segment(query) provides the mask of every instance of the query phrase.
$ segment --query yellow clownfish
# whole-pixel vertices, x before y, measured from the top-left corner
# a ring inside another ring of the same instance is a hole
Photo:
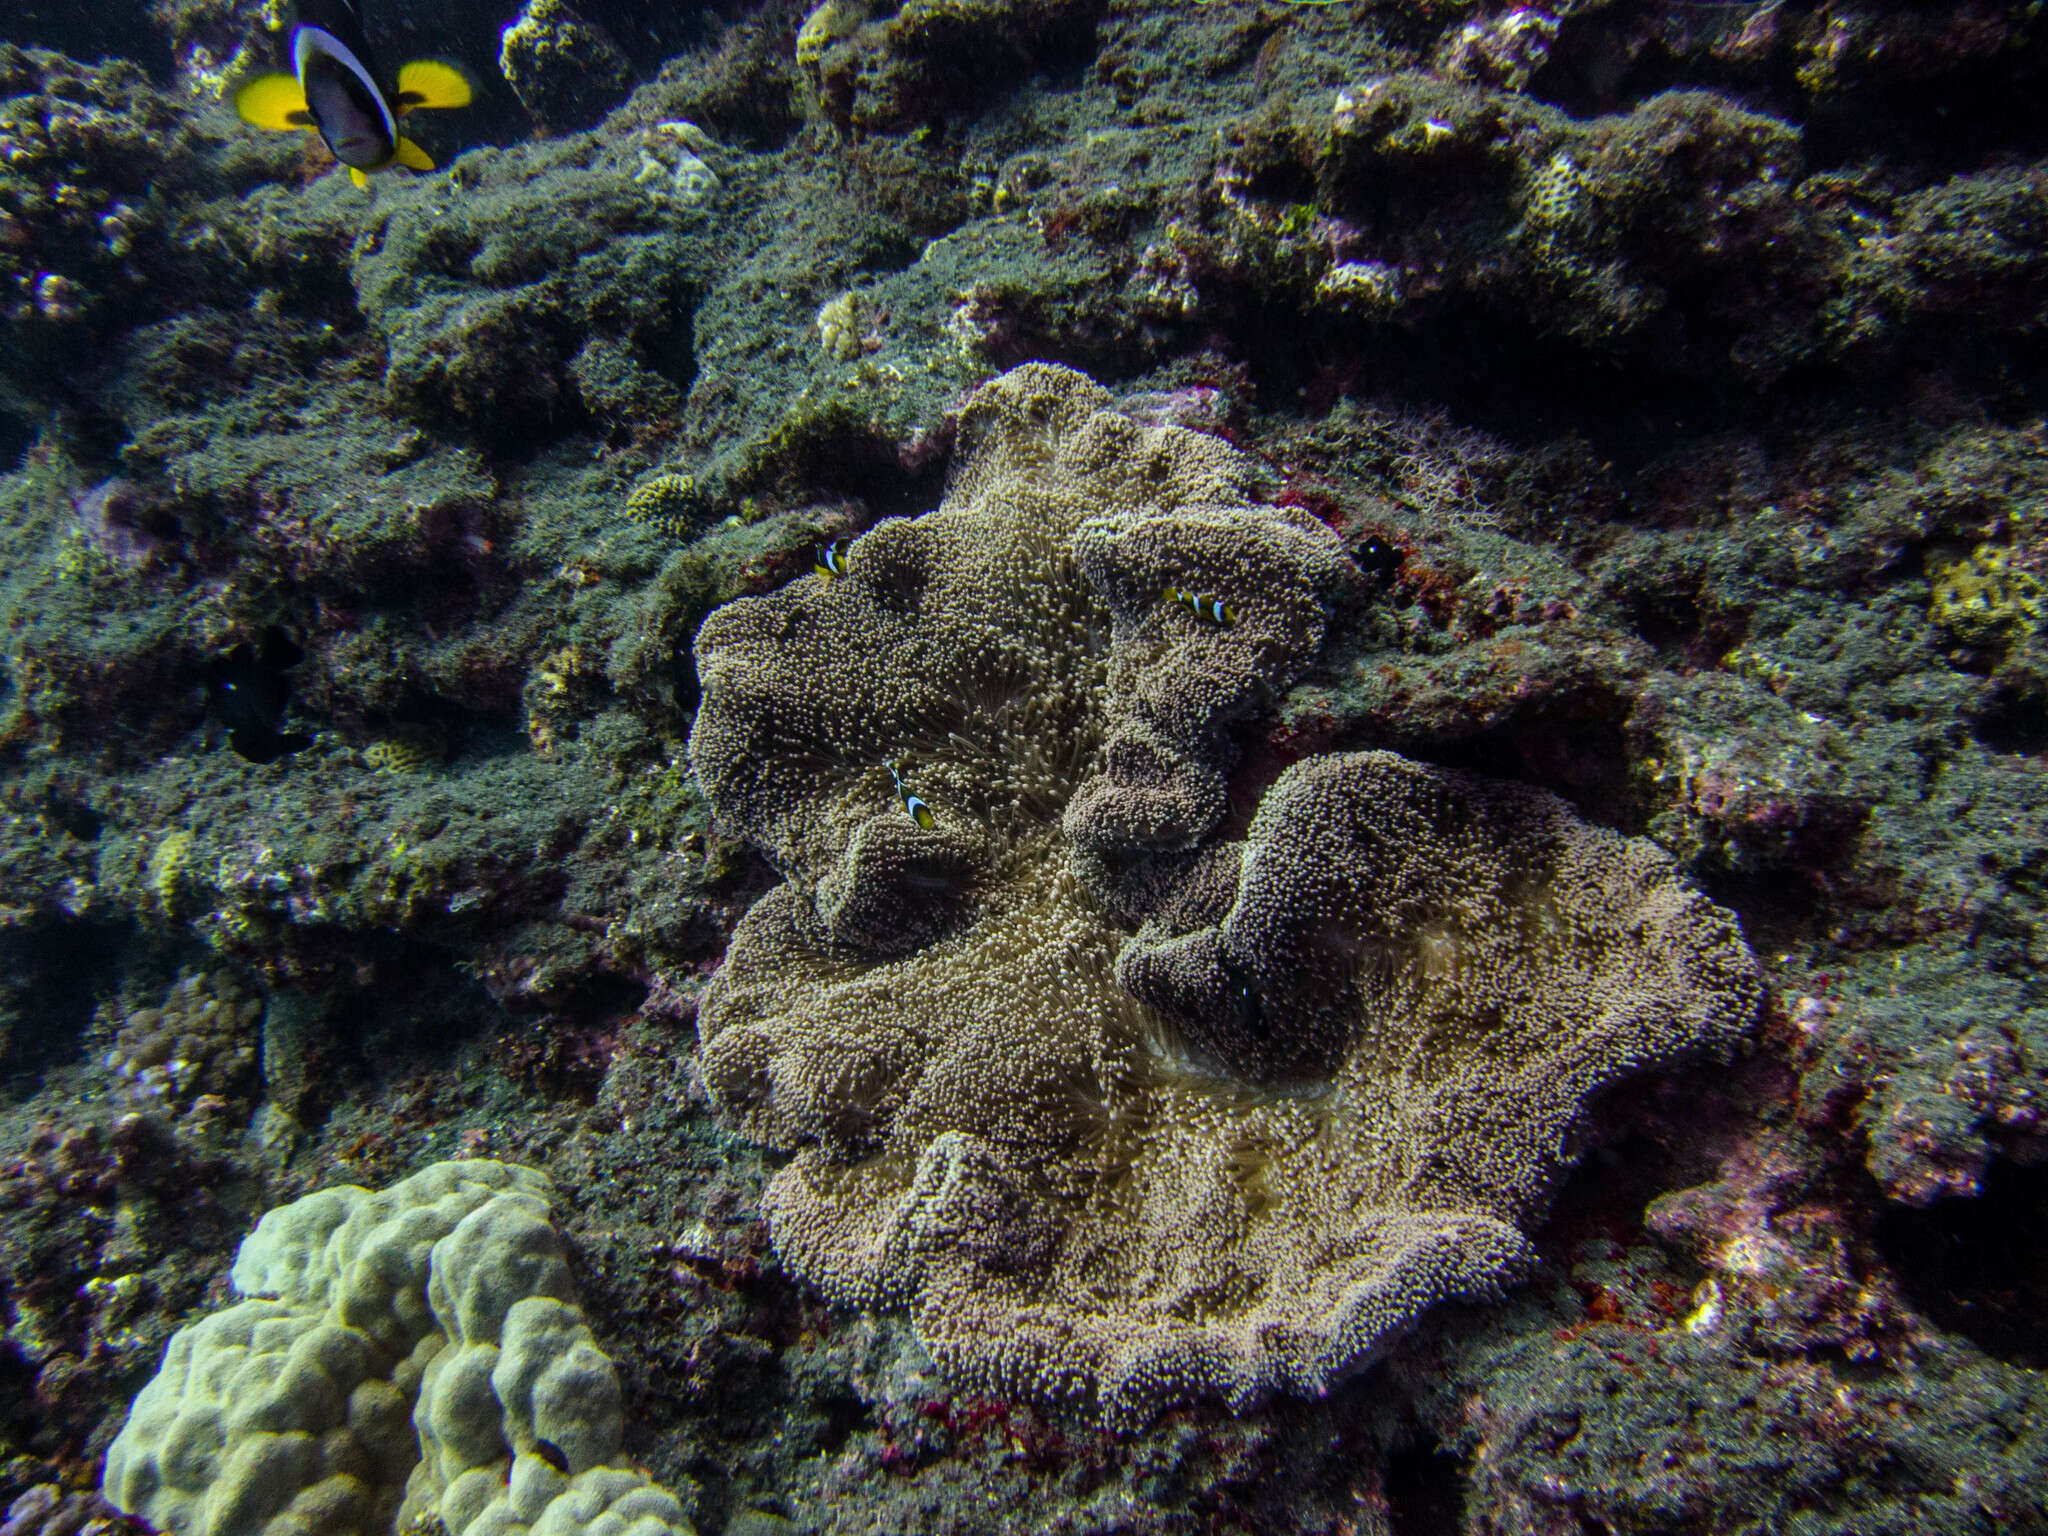
[[[905,786],[896,765],[892,763],[887,765],[898,796],[905,811],[920,829],[931,830],[936,826],[936,818],[928,805]]]
[[[293,74],[269,73],[248,81],[235,93],[235,108],[244,121],[269,130],[315,130],[358,187],[367,185],[367,173],[399,165],[415,171],[433,170],[432,158],[399,131],[399,119],[416,108],[454,108],[468,105],[473,97],[468,80],[451,65],[433,60],[415,60],[399,69],[395,93],[384,88],[366,40],[356,0],[303,0],[292,36]]]
[[[1216,597],[1199,594],[1177,587],[1168,587],[1163,594],[1166,601],[1182,606],[1202,621],[1224,627],[1235,625],[1238,617],[1234,609]]]
[[[829,580],[844,577],[848,572],[849,541],[841,538],[825,548],[814,563],[814,572]]]

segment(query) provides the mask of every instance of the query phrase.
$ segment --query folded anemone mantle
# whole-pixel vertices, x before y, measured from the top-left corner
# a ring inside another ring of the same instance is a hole
[[[956,478],[936,511],[879,525],[850,546],[843,568],[717,610],[696,640],[704,696],[690,751],[719,816],[764,848],[787,878],[743,919],[700,1013],[705,1076],[721,1112],[752,1138],[794,1152],[767,1194],[772,1227],[785,1258],[842,1303],[907,1307],[926,1346],[964,1384],[1045,1398],[1079,1398],[1124,1421],[1176,1399],[1321,1392],[1436,1300],[1493,1294],[1530,1253],[1516,1222],[1542,1198],[1587,1098],[1630,1071],[1740,1039],[1758,1005],[1758,972],[1732,918],[1683,885],[1658,849],[1585,825],[1554,797],[1369,752],[1309,758],[1271,782],[1247,826],[1233,824],[1227,781],[1244,728],[1310,664],[1351,572],[1335,536],[1304,512],[1256,503],[1243,456],[1208,435],[1131,423],[1082,375],[1033,363],[985,385],[963,411]]]

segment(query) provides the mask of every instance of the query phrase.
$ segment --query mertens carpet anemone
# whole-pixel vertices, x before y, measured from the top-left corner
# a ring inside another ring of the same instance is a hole
[[[1214,437],[1129,422],[1079,373],[1035,363],[993,380],[964,409],[954,483],[936,511],[878,526],[845,550],[842,570],[718,609],[696,640],[704,692],[691,757],[722,821],[757,842],[786,878],[743,919],[701,1011],[704,1074],[723,1117],[750,1137],[793,1153],[766,1200],[778,1247],[795,1269],[850,1306],[905,1306],[933,1356],[964,1385],[1046,1399],[1078,1399],[1127,1424],[1174,1400],[1324,1391],[1439,1299],[1493,1295],[1531,1253],[1520,1228],[1569,1159],[1571,1126],[1592,1095],[1631,1072],[1738,1043],[1754,1019],[1762,984],[1733,918],[1684,885],[1661,850],[1587,825],[1554,797],[1370,752],[1309,758],[1281,774],[1238,835],[1227,790],[1241,734],[1310,664],[1353,574],[1334,534],[1304,512],[1255,502],[1249,463]]]

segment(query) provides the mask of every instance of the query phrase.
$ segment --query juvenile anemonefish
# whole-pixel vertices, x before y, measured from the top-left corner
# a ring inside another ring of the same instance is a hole
[[[1217,597],[1198,594],[1178,587],[1168,587],[1163,594],[1166,601],[1182,606],[1202,621],[1225,627],[1233,626],[1237,621],[1236,611]]]
[[[825,548],[814,563],[814,572],[830,580],[845,576],[848,572],[848,559],[849,541],[841,538]]]
[[[294,73],[269,73],[246,82],[235,94],[235,108],[244,121],[269,130],[315,130],[358,187],[368,184],[366,173],[400,165],[415,171],[433,170],[432,158],[399,131],[399,120],[413,109],[466,107],[473,98],[468,80],[451,65],[435,60],[415,60],[400,67],[394,92],[386,89],[368,45],[356,0],[302,0],[291,40]]]
[[[932,830],[936,824],[936,818],[928,805],[905,786],[896,765],[892,763],[888,767],[897,793],[904,809],[918,827],[924,830]]]

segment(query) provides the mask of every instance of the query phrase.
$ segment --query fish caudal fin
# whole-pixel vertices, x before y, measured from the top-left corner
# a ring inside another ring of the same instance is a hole
[[[466,77],[453,66],[437,60],[426,59],[412,61],[402,66],[398,73],[398,91],[394,106],[400,114],[419,108],[445,109],[465,107],[472,102],[472,88]]]
[[[410,170],[418,172],[432,171],[435,167],[431,157],[415,142],[401,135],[396,142],[395,161]]]
[[[234,97],[234,106],[242,120],[254,126],[277,131],[308,129],[315,125],[298,79],[289,74],[271,73],[253,78],[238,89]]]

